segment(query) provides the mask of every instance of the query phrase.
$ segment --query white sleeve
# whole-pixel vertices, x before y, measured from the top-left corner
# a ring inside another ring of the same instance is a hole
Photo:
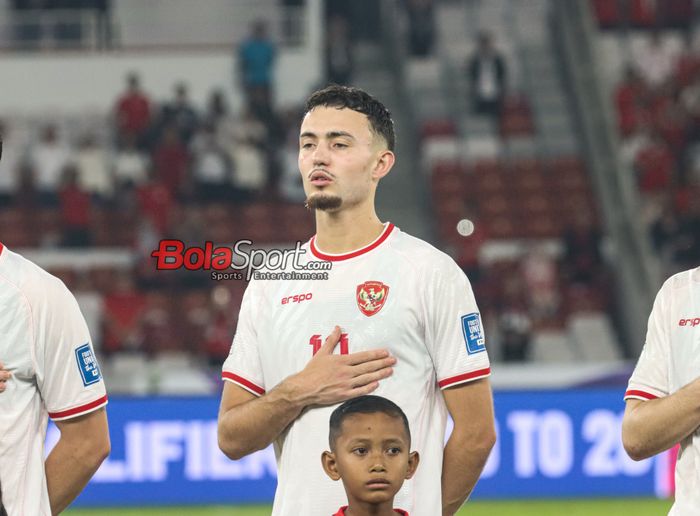
[[[86,414],[106,405],[107,401],[106,389],[92,346],[88,328],[74,297],[60,280],[49,276],[49,280],[42,286],[43,290],[32,307],[34,314],[36,373],[38,386],[50,417],[54,420],[66,420]]]
[[[463,271],[448,256],[440,260],[436,260],[435,268],[426,275],[425,293],[426,313],[426,343],[435,367],[438,383],[441,389],[490,376],[490,364],[485,345],[485,337],[482,321],[470,283]]]
[[[670,356],[668,302],[667,298],[671,290],[671,285],[668,281],[661,289],[657,295],[648,322],[646,340],[639,359],[631,377],[623,399],[635,399],[648,400],[669,395],[669,386],[668,369]]]
[[[262,287],[256,282],[251,280],[244,294],[238,319],[236,331],[229,355],[224,363],[222,374],[223,379],[234,383],[254,394],[261,397],[265,392],[265,388],[261,363],[259,355],[256,325],[259,308],[262,298]]]

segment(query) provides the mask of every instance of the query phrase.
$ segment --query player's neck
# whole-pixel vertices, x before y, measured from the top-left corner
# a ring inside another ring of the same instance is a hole
[[[369,245],[381,235],[385,228],[384,224],[380,221],[373,209],[370,213],[354,213],[345,211],[337,213],[316,212],[316,231],[315,244],[317,248],[323,252],[331,254],[341,254],[351,252]]]
[[[348,507],[345,511],[345,516],[396,516],[397,514],[393,508],[393,499],[388,501],[377,504],[370,503],[353,500],[349,501]]]

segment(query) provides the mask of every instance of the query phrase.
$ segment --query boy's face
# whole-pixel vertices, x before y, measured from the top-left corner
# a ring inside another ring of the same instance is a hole
[[[333,452],[324,452],[322,458],[323,467],[329,477],[334,480],[342,479],[350,504],[358,502],[376,504],[384,502],[391,502],[405,480],[411,478],[415,472],[419,461],[418,452],[409,453],[408,436],[401,419],[380,413],[352,414],[343,421]]]

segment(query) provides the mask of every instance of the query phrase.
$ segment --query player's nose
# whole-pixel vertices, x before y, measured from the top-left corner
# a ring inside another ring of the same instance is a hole
[[[327,145],[323,143],[319,143],[314,149],[312,155],[312,159],[314,166],[327,165],[330,159],[330,153]]]

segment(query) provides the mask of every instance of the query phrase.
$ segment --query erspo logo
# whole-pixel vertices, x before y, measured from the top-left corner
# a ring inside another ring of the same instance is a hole
[[[299,294],[282,298],[281,304],[284,305],[291,303],[300,303],[307,300],[311,300],[313,296],[311,292],[304,294]]]
[[[694,317],[696,318],[680,319],[678,325],[678,326],[682,327],[689,326],[693,327],[698,326],[700,326],[700,317]]]

